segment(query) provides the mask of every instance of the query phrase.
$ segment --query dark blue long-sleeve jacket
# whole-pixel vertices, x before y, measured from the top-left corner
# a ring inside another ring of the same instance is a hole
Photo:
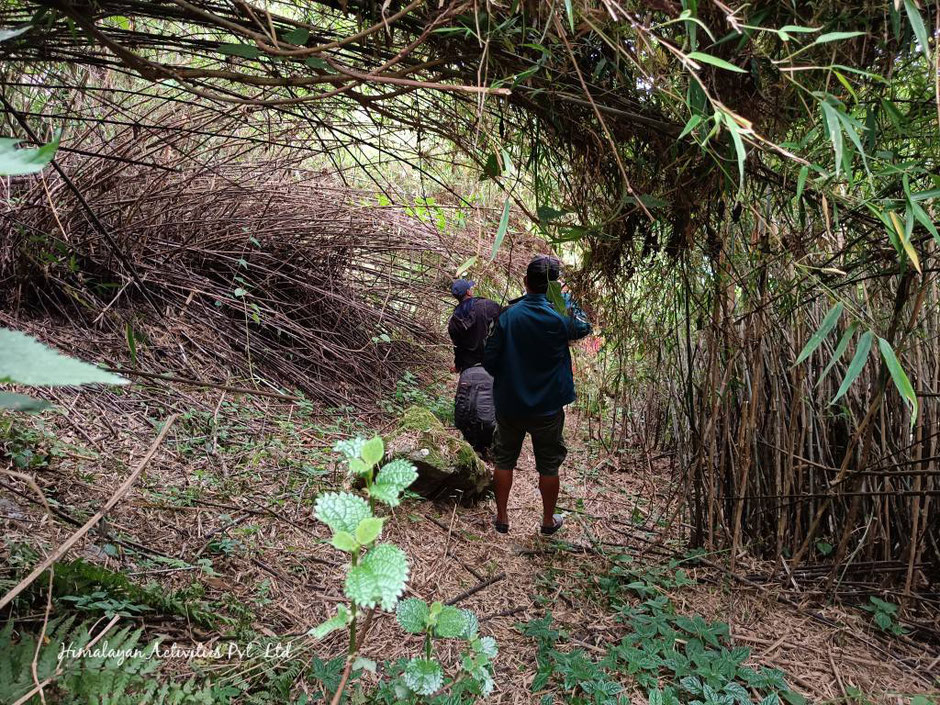
[[[568,342],[588,335],[592,328],[580,308],[573,304],[568,309],[569,316],[561,316],[543,294],[528,294],[500,314],[485,344],[483,366],[494,377],[494,400],[497,414],[506,417],[547,415],[555,412],[575,400],[575,394],[570,352]]]

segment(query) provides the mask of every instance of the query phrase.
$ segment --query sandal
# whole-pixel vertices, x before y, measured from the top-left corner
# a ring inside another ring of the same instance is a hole
[[[499,522],[495,519],[491,522],[496,531],[500,533],[505,534],[509,532],[509,523],[503,523]]]
[[[553,514],[553,526],[541,526],[541,533],[544,535],[551,535],[557,532],[564,525],[564,516],[557,514]]]

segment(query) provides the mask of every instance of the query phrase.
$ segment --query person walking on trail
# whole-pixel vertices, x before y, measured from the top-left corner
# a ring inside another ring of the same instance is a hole
[[[454,363],[452,371],[460,373],[455,399],[455,425],[478,453],[485,455],[491,445],[495,426],[495,410],[493,402],[493,379],[482,366],[485,340],[492,322],[500,312],[499,306],[489,299],[473,296],[474,281],[459,279],[452,284],[451,292],[459,302],[448,323],[448,332],[454,346]]]
[[[510,530],[507,506],[515,468],[526,434],[531,436],[543,507],[542,534],[553,534],[562,526],[563,516],[554,513],[560,488],[558,471],[567,454],[563,435],[565,415],[564,406],[575,400],[575,393],[569,342],[590,334],[591,325],[581,309],[567,296],[563,297],[567,308],[566,315],[559,314],[546,296],[550,282],[558,282],[561,268],[557,258],[542,255],[534,258],[528,265],[524,281],[527,294],[500,314],[485,344],[483,366],[493,377],[496,426],[492,455],[497,512],[493,527],[502,534]]]

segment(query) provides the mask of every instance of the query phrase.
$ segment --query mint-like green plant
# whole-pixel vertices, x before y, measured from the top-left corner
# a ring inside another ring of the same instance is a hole
[[[494,686],[491,661],[498,653],[497,645],[493,637],[480,637],[478,633],[478,620],[471,611],[436,602],[430,604],[418,598],[410,598],[399,603],[396,612],[397,622],[406,632],[424,635],[424,658],[415,658],[408,662],[403,673],[404,684],[417,695],[431,695],[441,688],[444,678],[443,669],[435,658],[432,645],[434,638],[456,638],[467,641],[467,648],[462,655],[461,664],[464,676],[472,681],[481,696],[485,697],[491,693]]]
[[[488,695],[494,687],[491,661],[497,654],[496,640],[478,635],[478,620],[472,612],[437,602],[430,604],[415,597],[399,602],[409,574],[406,553],[391,543],[379,543],[386,519],[375,515],[380,503],[393,508],[400,504],[404,490],[417,479],[417,471],[409,461],[396,459],[379,466],[385,454],[384,440],[377,436],[368,441],[358,438],[338,442],[333,449],[346,458],[350,471],[364,483],[364,496],[346,491],[324,493],[315,501],[315,516],[332,530],[331,545],[350,556],[344,589],[349,605],[339,605],[335,615],[309,632],[318,639],[338,629],[348,629],[349,639],[345,672],[334,695],[334,702],[338,702],[358,652],[357,630],[363,610],[395,610],[398,623],[406,632],[425,635],[423,655],[405,663],[401,681],[394,686],[403,700],[431,696],[444,686],[445,673],[434,652],[432,639],[463,639],[467,647],[461,657],[461,675],[456,678],[480,695]]]
[[[897,622],[898,605],[881,599],[871,595],[869,605],[863,605],[862,609],[872,613],[874,623],[882,630],[891,634],[898,635],[902,635],[906,633],[905,629]]]
[[[403,490],[418,478],[414,465],[402,460],[391,461],[375,472],[385,453],[383,440],[378,436],[368,441],[357,440],[338,444],[336,450],[346,456],[351,471],[364,480],[367,499],[349,492],[331,492],[320,495],[315,504],[315,516],[332,530],[332,546],[350,555],[350,564],[345,584],[345,594],[350,600],[350,607],[341,605],[335,616],[312,630],[312,635],[319,638],[337,629],[349,627],[349,655],[356,653],[356,632],[359,610],[378,608],[393,610],[404,589],[409,570],[406,555],[400,548],[388,543],[376,543],[381,534],[385,519],[375,516],[376,503],[381,502],[391,507],[398,506]]]

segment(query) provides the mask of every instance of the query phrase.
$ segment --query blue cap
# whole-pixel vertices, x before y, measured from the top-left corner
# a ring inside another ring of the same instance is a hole
[[[475,285],[474,281],[466,279],[458,279],[451,285],[451,291],[455,298],[459,300],[464,298],[468,291]]]

